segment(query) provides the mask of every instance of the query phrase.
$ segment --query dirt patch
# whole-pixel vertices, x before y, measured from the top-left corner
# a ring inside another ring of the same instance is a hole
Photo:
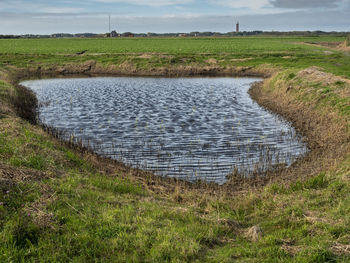
[[[252,60],[254,59],[250,57],[246,58],[240,58],[232,59],[229,61],[236,62],[242,62]]]
[[[350,80],[340,77],[334,75],[330,73],[325,72],[321,69],[317,67],[311,67],[301,71],[297,74],[300,78],[303,78],[311,82],[319,82],[323,84],[324,85],[332,85],[338,82],[342,82],[350,84]]]
[[[55,70],[60,74],[70,74],[70,72],[77,73],[83,73],[91,71],[96,65],[96,61],[92,60],[90,60],[80,64],[70,64],[60,67],[59,67],[56,69]]]
[[[337,49],[341,51],[350,52],[350,46],[345,43],[340,44],[337,48]]]
[[[296,75],[299,77],[310,82],[311,83],[318,83],[324,86],[325,87],[331,87],[333,92],[343,98],[349,97],[350,95],[350,80],[342,77],[336,76],[330,73],[325,72],[321,69],[317,67],[311,67],[301,71]]]
[[[8,189],[12,186],[21,182],[27,181],[30,180],[40,180],[44,178],[50,177],[46,174],[42,172],[34,170],[22,168],[18,168],[4,164],[4,163],[0,162],[0,189]]]
[[[219,62],[215,59],[213,58],[209,58],[211,59],[206,60],[206,63],[211,64],[216,64]]]
[[[41,193],[40,198],[35,201],[31,203],[29,207],[25,208],[26,213],[31,216],[36,225],[43,229],[47,228],[56,230],[55,229],[55,223],[54,225],[55,219],[53,213],[48,211],[47,209],[48,205],[56,200],[57,200],[56,192],[54,192],[52,188],[45,184],[41,186]]]
[[[335,254],[340,255],[350,255],[350,245],[348,244],[335,243],[331,248],[331,249]]]
[[[153,55],[145,53],[146,54],[143,54],[139,56],[138,57],[138,58],[147,59],[152,59],[153,57]]]
[[[298,254],[303,248],[302,246],[296,246],[294,241],[290,240],[282,240],[282,242],[281,249],[283,250],[292,256],[294,256]]]
[[[308,212],[310,211],[306,212],[305,211],[304,216],[305,220],[313,224],[318,223],[331,224],[335,223],[325,218],[323,218],[314,214],[313,212]]]

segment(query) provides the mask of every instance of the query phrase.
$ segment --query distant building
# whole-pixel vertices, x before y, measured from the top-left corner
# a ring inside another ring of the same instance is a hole
[[[114,30],[112,32],[111,30],[110,37],[118,37],[118,33]]]
[[[132,33],[130,32],[126,32],[124,33],[120,36],[125,37],[131,37],[132,38],[136,36]]]
[[[239,33],[240,31],[240,27],[239,29],[240,24],[239,26],[239,20],[236,25],[236,33]]]
[[[52,34],[51,37],[54,38],[60,38],[69,37],[73,37],[73,35],[72,34],[64,33],[54,33],[56,34]]]

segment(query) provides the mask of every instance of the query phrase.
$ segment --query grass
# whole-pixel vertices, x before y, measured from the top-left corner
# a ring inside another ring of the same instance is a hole
[[[243,56],[247,52],[258,52],[262,50],[275,54],[287,52],[286,50],[298,52],[310,48],[297,45],[296,42],[306,41],[344,41],[344,37],[316,37],[312,38],[284,37],[239,37],[235,38],[191,38],[187,39],[179,38],[145,38],[129,39],[125,38],[119,39],[112,39],[108,38],[102,39],[31,39],[9,40],[0,40],[0,47],[1,53],[10,54],[45,54],[50,55],[59,54],[70,55],[83,50],[87,50],[88,54],[99,54],[103,53],[114,54],[137,53],[146,53],[181,54],[181,55],[199,53],[201,54],[206,53],[217,55],[224,53],[235,53]]]
[[[34,103],[29,96],[18,96],[18,88],[9,81],[13,74],[19,72],[18,67],[29,67],[36,72],[38,65],[44,70],[55,66],[76,65],[93,59],[102,65],[119,65],[126,62],[133,63],[137,70],[185,65],[200,67],[208,66],[207,58],[217,59],[216,67],[236,66],[273,69],[276,74],[266,82],[263,88],[265,93],[294,105],[310,110],[316,120],[326,118],[329,127],[320,120],[319,124],[326,132],[315,129],[314,134],[327,145],[346,147],[347,133],[350,115],[348,90],[349,86],[348,79],[336,77],[332,74],[349,77],[349,66],[350,58],[341,52],[325,53],[326,48],[295,44],[301,42],[343,42],[344,38],[272,38],[184,39],[123,39],[119,40],[93,39],[0,40],[0,103],[0,183],[0,262],[286,262],[350,262],[349,244],[350,200],[350,154],[335,157],[330,165],[325,165],[326,159],[320,156],[317,171],[310,174],[299,174],[295,180],[278,181],[256,188],[247,186],[243,192],[228,191],[230,187],[192,186],[185,183],[157,179],[145,173],[128,169],[66,145],[45,132],[39,127],[17,117]],[[248,233],[252,226],[259,226],[263,233],[255,242]],[[89,50],[87,55],[77,57],[74,53],[84,48]],[[323,67],[308,74],[302,72],[311,66]],[[151,52],[149,58],[140,58],[141,54]],[[231,60],[238,59],[253,58],[248,60]]]
[[[346,37],[308,37],[304,38],[296,37],[239,37],[235,38],[158,38],[114,39],[36,39],[0,40],[0,66],[14,65],[18,67],[39,67],[43,69],[63,65],[81,63],[88,61],[95,61],[100,65],[107,68],[113,65],[122,68],[129,67],[130,71],[135,70],[140,71],[181,66],[186,65],[194,67],[201,67],[210,65],[209,61],[214,58],[217,62],[215,66],[226,67],[231,66],[256,67],[268,65],[280,68],[291,68],[300,69],[312,66],[318,65],[335,74],[349,76],[349,60],[342,52],[336,51],[326,54],[327,48],[299,44],[303,42],[321,43],[326,42],[344,42]],[[75,54],[82,50],[89,50],[82,57]]]

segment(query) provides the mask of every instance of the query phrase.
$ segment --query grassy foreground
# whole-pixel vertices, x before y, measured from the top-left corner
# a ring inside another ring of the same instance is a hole
[[[350,135],[349,131],[350,111],[350,58],[345,51],[314,45],[325,42],[344,42],[345,38],[259,38],[189,39],[77,40],[73,39],[43,40],[0,40],[0,262],[305,262],[350,262]],[[181,182],[158,179],[146,173],[129,169],[121,164],[102,159],[61,142],[35,125],[19,117],[28,114],[25,105],[35,103],[26,92],[16,85],[18,80],[29,76],[54,75],[72,73],[94,73],[103,71],[110,73],[159,75],[164,74],[219,74],[223,73],[256,74],[269,77],[260,88],[260,103],[286,116],[309,138],[315,154],[308,157],[311,161],[305,161],[309,169],[294,167],[281,173],[281,179],[256,187],[249,183],[239,191],[233,186],[191,185]],[[82,55],[75,54],[83,50],[88,50]],[[309,46],[300,42],[314,43]],[[295,117],[299,111],[300,120]]]

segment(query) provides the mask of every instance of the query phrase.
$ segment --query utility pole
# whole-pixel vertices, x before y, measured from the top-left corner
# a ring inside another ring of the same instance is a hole
[[[108,33],[111,33],[111,15],[109,15],[109,29]]]

